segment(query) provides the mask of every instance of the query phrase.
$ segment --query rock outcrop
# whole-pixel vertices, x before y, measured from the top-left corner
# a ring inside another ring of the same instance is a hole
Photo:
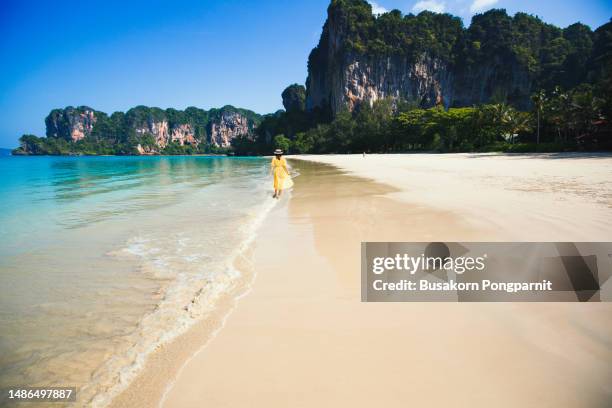
[[[117,112],[110,116],[87,107],[55,109],[46,117],[47,137],[75,142],[88,138],[95,138],[96,142],[127,144],[127,148],[139,154],[157,154],[168,148],[191,146],[197,151],[202,144],[222,148],[230,147],[233,139],[239,136],[251,136],[262,117],[254,112],[229,106],[208,111],[192,107],[188,108],[184,111],[169,109],[165,110],[143,106],[132,108],[125,113]]]
[[[232,139],[233,139],[239,136],[244,136],[252,134],[253,126],[249,124],[249,120],[243,115],[238,112],[229,110],[223,110],[217,118],[211,120],[210,127],[210,143],[217,147],[230,147]]]
[[[181,123],[170,126],[167,120],[165,120],[147,122],[145,126],[138,126],[134,128],[135,132],[139,135],[150,135],[154,137],[156,146],[161,149],[165,148],[170,142],[175,142],[182,146],[189,144],[197,147],[202,141],[197,139],[192,125],[188,123]]]
[[[292,84],[285,89],[282,93],[282,102],[284,107],[287,112],[300,112],[305,110],[305,105],[306,91],[304,85]]]
[[[447,14],[424,12],[418,15],[402,16],[398,10],[377,17],[372,15],[370,5],[364,0],[332,0],[318,45],[309,56],[306,86],[306,110],[329,109],[333,115],[343,109],[353,110],[365,103],[370,105],[383,98],[390,98],[395,101],[401,100],[424,107],[443,105],[447,107],[469,106],[501,99],[523,110],[530,107],[530,97],[537,87],[544,86],[547,79],[568,69],[565,65],[553,66],[547,59],[557,43],[565,42],[568,48],[576,47],[591,35],[587,27],[582,40],[574,40],[569,34],[565,39],[564,31],[525,13],[518,13],[514,17],[508,16],[504,10],[492,10],[474,17],[470,28],[464,28],[460,20]]]
[[[76,108],[72,107],[68,107],[64,109],[53,109],[45,120],[47,137],[61,138],[67,140],[75,142],[85,138],[90,135],[95,125],[97,119],[96,112],[90,108],[85,106],[81,106]]]
[[[416,101],[419,105],[429,107],[438,104],[451,105],[453,101],[453,84],[454,76],[445,63],[437,59],[424,54],[414,61],[400,56],[390,56],[380,58],[350,53],[333,57],[342,62],[321,70],[313,69],[310,73],[307,82],[308,88],[307,107],[311,110],[316,107],[323,108],[329,107],[334,114],[346,108],[352,111],[364,102],[371,105],[378,100],[388,98],[395,100]]]
[[[158,147],[163,149],[167,146],[169,138],[169,128],[167,120],[161,120],[159,121],[148,121],[145,125],[135,126],[134,129],[137,134],[143,136],[147,135],[151,135],[155,138],[155,143]]]
[[[170,140],[173,142],[176,142],[181,146],[188,144],[196,146],[200,143],[199,142],[195,135],[195,133],[192,124],[179,124],[174,126],[171,130]]]

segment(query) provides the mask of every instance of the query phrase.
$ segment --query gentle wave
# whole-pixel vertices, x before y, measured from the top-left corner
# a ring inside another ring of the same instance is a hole
[[[1,204],[0,233],[3,243],[0,261],[0,349],[0,386],[9,384],[72,385],[79,387],[77,406],[103,407],[139,373],[147,358],[156,348],[174,339],[215,309],[215,301],[240,281],[241,273],[233,266],[255,237],[255,231],[276,202],[271,197],[268,161],[259,159],[207,158],[91,158],[34,158],[30,160],[0,161],[0,169],[11,175],[0,188],[7,199]]]
[[[87,405],[94,407],[103,407],[108,405],[113,398],[127,387],[143,368],[148,356],[159,347],[170,342],[185,332],[201,319],[214,310],[215,303],[220,296],[232,290],[243,274],[233,266],[237,258],[241,256],[255,238],[257,230],[276,202],[269,199],[259,210],[245,228],[244,238],[237,248],[228,258],[221,273],[207,273],[201,276],[206,280],[203,286],[195,292],[195,296],[182,299],[186,305],[177,313],[172,313],[172,322],[167,327],[159,326],[158,321],[169,321],[163,301],[153,313],[146,316],[141,323],[142,336],[140,341],[132,346],[126,355],[115,357],[93,376],[114,376],[114,373],[119,372],[118,381],[107,389],[99,390]],[[160,254],[162,250],[141,237],[135,237],[123,251],[143,259],[143,269],[155,279],[174,279],[167,275],[170,260],[166,260]],[[180,255],[185,263],[212,261],[207,255],[191,254],[193,255]],[[177,292],[193,283],[183,279],[178,279],[166,290]],[[179,248],[187,246],[184,238],[177,240],[177,254],[182,252]],[[167,306],[177,311],[175,301]],[[100,387],[98,383],[94,388]]]

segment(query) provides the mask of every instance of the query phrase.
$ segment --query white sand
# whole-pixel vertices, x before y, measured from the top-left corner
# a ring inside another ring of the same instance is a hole
[[[405,201],[452,211],[471,223],[496,230],[496,237],[488,238],[528,241],[612,241],[612,154],[570,154],[555,154],[504,155],[500,154],[426,154],[360,155],[320,155],[294,156],[290,158],[308,160],[335,165],[355,175],[372,179],[398,188],[400,192],[390,195]]]
[[[612,157],[576,157],[561,159],[521,156],[420,155],[358,156],[308,156],[304,159],[333,163],[352,173],[386,183],[344,175],[330,167],[304,161],[292,162],[301,175],[295,179],[295,190],[282,198],[257,235],[251,265],[257,275],[252,291],[241,299],[218,334],[207,344],[210,332],[205,322],[169,346],[157,351],[137,381],[113,403],[114,407],[153,407],[161,401],[162,408],[223,407],[456,407],[605,407],[612,401],[612,303],[474,303],[360,303],[360,241],[438,240],[442,241],[537,240],[612,240],[610,197]]]
[[[164,397],[163,408],[220,407],[446,407],[604,407],[612,398],[612,311],[610,303],[522,303],[518,304],[396,303],[377,304],[360,302],[360,241],[485,240],[501,238],[494,229],[472,227],[453,214],[391,200],[388,195],[411,197],[413,172],[402,169],[406,157],[379,158],[370,156],[360,171],[378,172],[406,190],[402,193],[383,185],[355,177],[339,175],[328,168],[306,162],[293,162],[301,173],[291,197],[284,197],[268,218],[258,236],[252,263],[258,275],[251,293],[241,299],[218,336],[183,367]],[[325,157],[321,159],[359,168],[360,157]],[[455,178],[450,169],[435,178],[460,191],[449,178]],[[504,196],[523,193],[494,186],[487,188]],[[490,170],[494,163],[481,160],[474,164]],[[444,156],[439,164],[452,165],[453,156]],[[472,168],[469,186],[475,184],[478,172]],[[531,230],[526,230],[518,238],[532,239]],[[453,201],[440,197],[436,202],[449,204]]]

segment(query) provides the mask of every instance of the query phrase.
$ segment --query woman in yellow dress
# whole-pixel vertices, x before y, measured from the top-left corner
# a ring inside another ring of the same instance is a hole
[[[273,177],[274,183],[274,193],[273,198],[280,198],[283,189],[287,189],[292,187],[293,183],[290,176],[287,167],[286,159],[282,157],[283,151],[277,148],[274,152],[275,157],[272,160],[271,165],[271,169]]]

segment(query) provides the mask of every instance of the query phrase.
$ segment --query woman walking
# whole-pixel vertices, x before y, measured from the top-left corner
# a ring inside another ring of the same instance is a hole
[[[293,183],[290,176],[287,167],[286,159],[282,157],[283,153],[282,149],[276,149],[274,152],[275,157],[272,160],[271,165],[271,169],[273,177],[274,183],[274,193],[273,198],[280,198],[283,189],[287,189],[292,187]]]

